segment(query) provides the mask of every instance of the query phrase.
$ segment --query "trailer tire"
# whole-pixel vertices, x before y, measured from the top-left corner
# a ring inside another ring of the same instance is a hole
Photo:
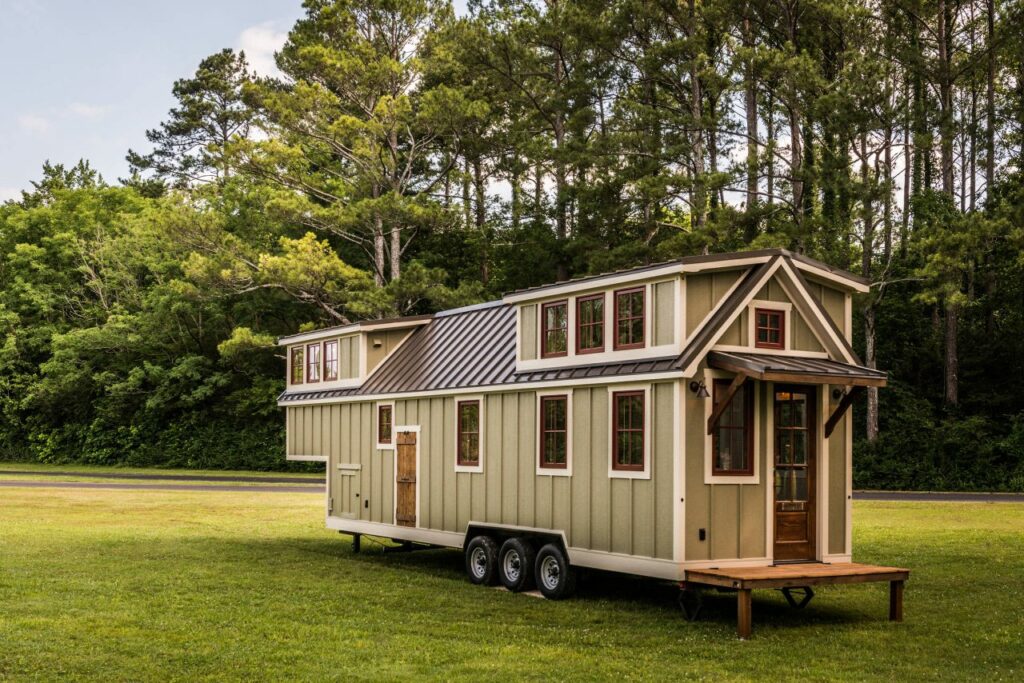
[[[480,535],[472,538],[466,547],[465,556],[465,565],[467,574],[472,584],[492,586],[498,583],[498,545],[490,536]]]
[[[530,590],[534,585],[534,567],[535,551],[534,546],[526,539],[514,537],[505,541],[502,545],[498,555],[498,572],[501,583],[511,592],[519,592]]]
[[[541,593],[548,599],[557,600],[568,598],[575,592],[576,584],[576,569],[571,566],[565,553],[559,545],[554,543],[549,543],[541,548],[536,557],[536,566],[535,573],[537,585]]]

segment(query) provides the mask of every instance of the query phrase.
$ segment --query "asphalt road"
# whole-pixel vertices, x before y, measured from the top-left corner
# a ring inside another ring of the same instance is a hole
[[[88,471],[50,471],[28,470],[0,470],[0,476],[12,475],[28,475],[40,477],[81,477],[105,479],[190,481],[209,482],[237,482],[270,483],[301,485],[322,485],[322,477],[270,476],[263,477],[239,475],[203,475],[181,474],[139,473],[102,472]]]
[[[314,480],[298,485],[220,485],[208,483],[146,483],[45,481],[25,479],[1,479],[0,487],[102,489],[235,492],[292,493],[324,493],[324,486]],[[1024,503],[1024,494],[927,492],[856,491],[853,496],[857,500],[908,502],[975,502],[998,503]],[[296,478],[273,478],[190,475],[106,474],[104,478],[215,482],[298,482]],[[90,473],[79,473],[63,472],[62,476],[97,476]],[[23,472],[30,475],[43,474],[58,476],[57,473]],[[0,475],[16,473],[12,471],[0,471]]]

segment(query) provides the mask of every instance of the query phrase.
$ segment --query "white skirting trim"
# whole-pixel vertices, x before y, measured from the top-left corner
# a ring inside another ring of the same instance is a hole
[[[683,569],[701,569],[755,567],[768,566],[773,564],[772,558],[763,557],[761,558],[732,559],[689,561],[683,563]]]
[[[357,533],[408,541],[424,543],[461,549],[464,541],[464,533],[451,532],[348,519],[331,516],[327,516],[326,521],[327,528],[348,533]]]
[[[286,455],[286,460],[291,461],[314,462],[322,462],[326,463],[328,458],[324,455]]]
[[[821,561],[827,563],[848,563],[852,562],[852,556],[849,554],[830,554],[822,556]]]
[[[683,575],[683,567],[678,563],[670,560],[592,550],[570,547],[568,551],[570,561],[573,565],[591,568],[675,581],[681,580]]]

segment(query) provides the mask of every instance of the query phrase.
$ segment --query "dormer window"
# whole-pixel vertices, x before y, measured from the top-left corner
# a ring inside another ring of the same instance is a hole
[[[330,340],[323,343],[323,377],[324,381],[334,381],[338,379],[339,373],[338,340]]]
[[[600,294],[576,298],[576,341],[577,353],[582,354],[600,352],[604,350],[604,307],[605,295]]]
[[[641,287],[619,290],[614,293],[615,319],[614,348],[618,350],[644,348],[645,344],[645,287]]]
[[[785,349],[785,312],[781,310],[759,308],[755,310],[755,348]]]
[[[315,383],[320,381],[320,354],[321,348],[319,343],[307,345],[306,356],[306,362],[307,366],[306,379],[307,383]]]
[[[290,360],[291,382],[294,386],[303,383],[305,367],[304,364],[304,348],[301,346],[291,348]]]
[[[566,356],[568,347],[568,302],[564,300],[545,304],[541,308],[541,357],[546,358]]]

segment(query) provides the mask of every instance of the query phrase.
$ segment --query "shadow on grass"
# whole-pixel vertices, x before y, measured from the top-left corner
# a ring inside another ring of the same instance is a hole
[[[354,554],[350,536],[340,533],[338,538],[250,540],[226,541],[247,546],[250,553],[271,554],[288,551],[315,554],[330,562],[330,558],[358,564],[365,567],[386,567],[388,571],[407,575],[410,584],[419,576],[436,580],[467,583],[462,551],[445,548],[418,548],[412,551],[397,550],[397,545],[363,537],[362,552]],[[617,610],[659,612],[686,624],[678,604],[678,586],[672,582],[604,571],[587,569],[580,572],[575,601],[594,601]],[[754,625],[782,627],[815,624],[850,624],[873,618],[883,621],[887,614],[872,615],[873,610],[838,605],[833,598],[838,590],[865,590],[865,586],[816,589],[815,599],[805,609],[795,609],[788,604],[780,592],[770,590],[754,591]],[[734,591],[707,589],[702,592],[703,606],[697,622],[733,628],[736,622],[736,597]]]

